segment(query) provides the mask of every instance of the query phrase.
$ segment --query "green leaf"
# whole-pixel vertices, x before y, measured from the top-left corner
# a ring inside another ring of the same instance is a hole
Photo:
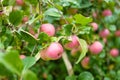
[[[42,18],[43,16],[44,15],[40,15],[36,17],[35,16],[31,17],[33,18],[27,22],[30,26],[32,24],[34,23],[38,20]]]
[[[21,59],[20,60],[19,55],[17,51],[13,50],[12,50],[8,52],[7,53],[0,57],[0,63],[1,63],[8,69],[12,72],[17,74],[20,75],[22,71],[23,67],[23,65]]]
[[[103,0],[107,3],[108,3],[114,0]]]
[[[92,22],[92,18],[88,17],[86,17],[80,14],[76,14],[74,17],[74,18],[76,22],[77,23],[82,25],[86,25],[91,22]]]
[[[23,30],[20,30],[20,33],[23,39],[27,41],[31,44],[35,44],[37,42],[37,38],[36,40],[35,37],[28,32]]]
[[[38,37],[39,41],[39,43],[41,43],[46,42],[50,40],[50,38],[46,33],[42,32],[41,32]]]
[[[66,24],[68,25],[64,25],[63,28],[65,35],[67,35],[68,36],[72,34],[72,32],[71,34],[72,28],[73,26],[70,24]]]
[[[15,10],[17,11],[12,11],[9,15],[9,19],[10,23],[16,26],[20,24],[22,20],[22,18],[23,16],[21,11]]]
[[[9,5],[11,5],[15,4],[15,1],[17,0],[9,0]]]
[[[89,72],[85,71],[83,72],[78,76],[78,80],[94,80],[94,78],[92,74]]]
[[[60,17],[47,16],[43,19],[46,21],[50,23],[52,23],[57,20],[57,21],[60,20]]]
[[[84,35],[82,34],[90,34],[90,30],[92,30],[92,28],[88,26],[83,26],[78,28],[79,30],[78,35],[80,34]]]
[[[80,45],[82,49],[82,51],[76,63],[77,64],[84,58],[88,50],[88,47],[86,41],[82,39],[78,39]]]
[[[76,76],[71,75],[73,76],[68,76],[64,79],[67,80],[76,80]]]
[[[78,0],[79,4],[79,7],[82,8],[87,8],[91,6],[92,5],[90,1],[91,0]]]
[[[59,11],[55,8],[49,8],[47,11],[46,10],[44,14],[47,16],[57,17],[61,17],[62,12]]]
[[[36,62],[36,61],[35,57],[25,57],[27,58],[23,59],[24,66],[24,70],[26,70],[33,66]]]
[[[25,79],[23,80],[38,80],[36,74],[29,70],[27,70],[24,74],[23,78]]]
[[[110,31],[116,31],[116,25],[110,25],[109,28]]]
[[[116,80],[120,80],[120,75],[119,77],[120,73],[120,70],[118,70],[117,73]]]
[[[8,70],[4,65],[0,63],[0,76],[4,76],[9,75],[12,73],[9,71]]]
[[[118,17],[115,15],[110,15],[112,16],[108,16],[104,18],[104,22],[107,23],[111,24],[109,23],[115,23]]]
[[[23,0],[26,2],[30,4],[37,5],[38,1],[36,0]]]
[[[5,34],[6,30],[6,27],[5,26],[1,26],[0,29],[0,37],[1,37]]]
[[[2,2],[4,6],[8,6],[13,5],[15,4],[15,0],[8,0],[10,1],[6,0],[2,0],[4,1]]]

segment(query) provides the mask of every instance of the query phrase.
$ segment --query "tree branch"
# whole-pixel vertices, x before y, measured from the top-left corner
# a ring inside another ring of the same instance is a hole
[[[74,74],[72,66],[70,62],[66,53],[65,51],[62,56],[64,62],[67,69],[69,75],[73,75]]]

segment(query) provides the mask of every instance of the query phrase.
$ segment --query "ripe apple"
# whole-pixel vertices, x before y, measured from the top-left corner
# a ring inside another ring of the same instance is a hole
[[[108,29],[104,29],[99,32],[100,37],[105,38],[109,36],[110,32]]]
[[[115,32],[115,36],[120,37],[120,30],[118,30]]]
[[[26,17],[23,17],[22,22],[24,23],[28,21],[28,19],[29,21],[28,16],[24,16]]]
[[[82,51],[81,50],[81,47],[80,46],[76,48],[74,48],[71,50],[71,54],[72,56],[76,56],[78,52]]]
[[[103,50],[103,46],[99,41],[95,41],[92,45],[89,46],[89,51],[93,54],[98,54]]]
[[[71,42],[66,43],[64,46],[66,49],[71,50],[74,48],[77,48],[79,45],[78,37],[76,35],[72,35],[71,37],[70,35],[71,41]]]
[[[25,3],[24,2],[23,0],[16,0],[16,4],[21,6]]]
[[[89,68],[90,57],[86,56],[88,57],[84,57],[81,62],[82,67],[86,69],[90,69]]]
[[[97,12],[93,12],[92,14],[93,18],[97,18]]]
[[[111,16],[112,15],[112,11],[109,9],[105,9],[102,13],[103,16]]]
[[[28,30],[30,34],[35,35],[35,32],[33,28],[31,27],[29,27],[29,30]]]
[[[119,54],[119,50],[116,48],[114,48],[110,50],[110,55],[113,57],[117,57]]]
[[[106,43],[107,43],[107,38],[103,38],[103,42]]]
[[[98,24],[94,22],[92,22],[91,25],[92,26],[94,31],[97,31],[98,29]]]
[[[24,55],[20,55],[20,59],[23,59],[27,57]]]
[[[43,32],[49,35],[50,36],[54,36],[55,34],[55,28],[52,24],[46,23],[47,24],[42,24],[40,28],[40,32]]]
[[[51,45],[47,47],[49,48],[47,48],[43,50],[42,50],[40,54],[42,59],[45,60],[56,60],[60,58],[61,58],[63,51],[64,51],[63,48],[61,44],[57,42],[54,42],[50,44]]]
[[[3,15],[3,11],[0,11],[0,16]]]

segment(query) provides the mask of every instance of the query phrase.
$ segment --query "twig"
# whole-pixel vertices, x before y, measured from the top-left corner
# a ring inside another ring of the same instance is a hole
[[[42,15],[42,0],[38,0],[39,4],[39,14]],[[41,17],[40,21],[41,25],[43,21]]]
[[[68,73],[70,76],[74,74],[72,66],[67,56],[66,52],[64,52],[62,56],[64,62],[67,69]]]

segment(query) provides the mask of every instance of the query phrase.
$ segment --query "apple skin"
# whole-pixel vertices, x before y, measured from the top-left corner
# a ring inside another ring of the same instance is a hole
[[[49,56],[48,58],[46,54],[47,49],[45,49],[40,51],[40,55],[41,59],[46,60],[44,61],[50,60]]]
[[[90,57],[86,56],[88,57],[84,57],[81,62],[81,66],[86,69],[90,69],[89,68]]]
[[[93,18],[97,18],[97,12],[93,12],[92,14]]]
[[[2,16],[4,14],[3,11],[0,11],[0,16]]]
[[[55,60],[60,59],[64,50],[63,49],[62,45],[61,44],[57,42],[54,42],[49,45],[51,46],[47,46],[49,47],[45,49],[40,52],[41,58],[44,60]]]
[[[118,30],[115,32],[115,36],[120,37],[120,30]]]
[[[103,41],[106,45],[107,42],[107,38],[103,38]]]
[[[98,54],[103,50],[103,46],[99,41],[95,41],[92,45],[89,46],[89,51],[93,54]]]
[[[110,50],[110,55],[113,57],[117,57],[119,54],[119,50],[116,48],[114,48]]]
[[[21,6],[24,5],[24,1],[22,0],[16,0],[16,4]]]
[[[28,30],[30,34],[35,35],[35,31],[34,31],[33,27],[29,27]]]
[[[24,55],[20,55],[20,59],[23,59],[27,57]]]
[[[98,24],[94,22],[92,22],[91,25],[92,26],[94,31],[97,31],[98,29]]]
[[[43,32],[49,35],[50,36],[54,36],[55,34],[55,28],[52,24],[46,23],[47,24],[42,24],[39,30],[41,32]]]
[[[105,9],[102,13],[103,16],[111,16],[112,14],[111,10],[109,9]]]
[[[28,21],[29,20],[28,16],[24,16],[26,17],[23,17],[22,22],[24,23]]]
[[[110,32],[108,29],[104,29],[100,31],[99,34],[100,37],[105,38],[109,36]]]
[[[78,52],[82,51],[81,50],[81,47],[80,46],[76,48],[74,48],[71,50],[71,54],[72,56],[76,56]]]
[[[71,50],[74,48],[76,48],[80,45],[77,38],[79,38],[75,35],[71,35],[73,36],[70,36],[71,40],[71,42],[66,43],[64,46],[66,49]]]

